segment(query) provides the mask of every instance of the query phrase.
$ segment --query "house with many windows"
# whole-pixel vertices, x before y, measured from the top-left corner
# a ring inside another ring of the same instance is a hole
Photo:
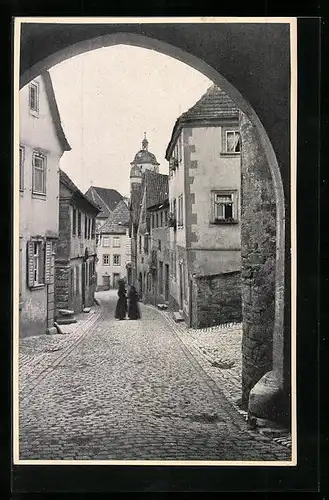
[[[81,312],[83,308],[92,306],[94,302],[94,295],[96,288],[96,217],[101,209],[83,194],[64,171],[60,169],[59,214],[59,240],[57,246],[55,265],[55,299],[56,313],[61,309],[68,309],[77,312]]]
[[[71,149],[63,131],[50,74],[46,71],[20,90],[19,95],[19,166],[19,236],[19,290],[20,332],[22,336],[33,335],[46,332],[54,324],[54,277],[55,255],[59,232],[59,162],[64,152]]]
[[[166,158],[169,163],[169,202],[170,206],[169,225],[170,269],[170,302],[172,307],[180,312],[189,325],[196,327],[210,326],[224,322],[241,320],[241,246],[240,242],[241,222],[240,214],[241,198],[240,193],[241,173],[240,154],[241,146],[239,130],[239,111],[234,102],[217,86],[212,85],[196,104],[177,119],[166,152]]]
[[[106,221],[99,229],[97,248],[97,262],[96,266],[97,280],[97,290],[106,290],[117,287],[117,281],[120,279],[126,279],[129,284],[131,281],[131,242],[129,234],[129,210],[126,202],[121,200]]]

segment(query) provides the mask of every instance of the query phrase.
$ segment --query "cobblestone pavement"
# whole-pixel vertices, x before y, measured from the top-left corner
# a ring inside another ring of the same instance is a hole
[[[116,296],[102,291],[98,296],[102,311],[95,313],[93,323],[70,335],[55,335],[53,342],[59,341],[63,350],[48,352],[45,359],[37,350],[34,364],[32,346],[28,363],[22,345],[21,366],[22,386],[20,392],[19,422],[20,428],[20,460],[84,459],[97,460],[229,460],[263,461],[290,460],[289,450],[265,437],[250,431],[245,421],[211,377],[203,368],[198,359],[180,338],[178,331],[163,314],[153,308],[142,305],[142,321],[117,321],[113,318]],[[44,366],[31,384],[27,379],[41,362]]]

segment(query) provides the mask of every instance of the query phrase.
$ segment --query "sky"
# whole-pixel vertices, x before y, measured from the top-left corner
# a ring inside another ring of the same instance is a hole
[[[72,150],[64,153],[59,165],[84,193],[91,185],[116,189],[124,196],[129,196],[129,183],[130,163],[140,148],[145,131],[149,142],[149,150],[156,155],[161,173],[168,173],[168,164],[165,158],[165,152],[176,120],[181,114],[194,105],[213,83],[209,79],[189,66],[175,59],[152,50],[125,45],[118,45],[92,51],[67,60],[49,69],[52,79],[63,128]]]

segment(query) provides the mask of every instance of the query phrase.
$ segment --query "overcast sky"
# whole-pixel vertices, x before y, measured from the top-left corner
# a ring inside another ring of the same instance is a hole
[[[84,193],[92,185],[116,189],[124,195],[129,195],[129,180],[130,164],[139,148],[145,131],[149,142],[149,150],[155,154],[160,165],[160,172],[168,174],[168,167],[164,156],[176,118],[193,105],[206,91],[212,83],[209,79],[189,66],[175,59],[151,50],[125,45],[119,45],[92,51],[75,57],[53,67],[50,71],[64,130],[73,151],[64,153],[60,165]]]

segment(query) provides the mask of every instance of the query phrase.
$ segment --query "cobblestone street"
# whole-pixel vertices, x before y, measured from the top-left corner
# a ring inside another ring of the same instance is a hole
[[[219,384],[203,366],[191,342],[184,340],[188,332],[171,321],[168,313],[163,313],[152,307],[141,305],[142,319],[138,321],[118,321],[114,319],[114,310],[117,297],[113,292],[101,292],[96,295],[100,303],[89,315],[81,329],[70,334],[23,339],[20,348],[20,399],[19,416],[20,446],[19,459],[24,460],[56,460],[60,459],[97,460],[290,460],[290,450],[250,430],[245,420],[228,398],[229,384],[220,391]],[[236,388],[234,370],[232,366],[233,392]]]

